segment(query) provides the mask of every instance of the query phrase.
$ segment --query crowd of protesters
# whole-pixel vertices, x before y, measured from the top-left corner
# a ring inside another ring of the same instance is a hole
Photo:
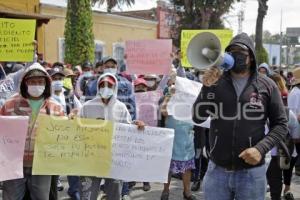
[[[291,190],[291,180],[294,168],[296,168],[296,175],[300,175],[300,143],[300,68],[296,68],[285,77],[282,73],[274,71],[265,63],[259,65],[256,61],[253,43],[246,34],[240,34],[233,39],[226,49],[234,58],[235,64],[231,70],[224,72],[215,67],[202,71],[181,67],[181,50],[174,52],[172,68],[169,75],[142,74],[138,75],[127,74],[125,69],[112,57],[105,57],[95,63],[88,61],[76,66],[72,66],[57,62],[50,64],[40,59],[33,63],[1,63],[0,77],[4,88],[0,95],[0,115],[23,115],[31,117],[24,153],[24,179],[4,181],[2,187],[3,200],[20,200],[24,199],[41,200],[58,200],[58,192],[64,189],[58,176],[42,176],[32,175],[32,160],[34,152],[34,136],[38,114],[42,113],[50,115],[99,119],[137,125],[142,130],[146,124],[140,120],[137,111],[135,97],[136,93],[161,90],[161,97],[158,108],[159,118],[157,126],[175,129],[175,135],[168,182],[162,187],[161,200],[169,200],[171,177],[182,178],[183,192],[182,197],[187,200],[197,199],[192,193],[200,190],[201,184],[204,192],[204,198],[208,200],[263,200],[268,189],[272,200],[280,200],[282,195],[288,200],[294,199]],[[104,198],[111,200],[130,199],[130,191],[137,183],[97,177],[88,177],[68,176],[68,194],[73,200],[85,199],[96,200],[101,190],[105,194]],[[201,123],[211,116],[211,124],[209,129],[178,120],[167,112],[166,108],[171,98],[176,92],[175,85],[177,76],[204,83],[193,109],[193,119],[195,123]],[[142,189],[146,192],[151,190],[151,183],[144,182]],[[264,162],[269,154],[271,158],[270,162]]]

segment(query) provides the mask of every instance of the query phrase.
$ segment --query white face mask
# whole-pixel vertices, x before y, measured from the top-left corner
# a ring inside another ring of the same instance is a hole
[[[105,70],[104,68],[104,73],[110,73],[114,75],[118,74],[117,73],[117,69],[115,68],[106,68]]]
[[[156,81],[150,80],[152,81],[147,81],[147,86],[150,87],[154,87],[156,83]]]
[[[62,91],[63,85],[63,81],[52,81],[52,89],[55,91]]]
[[[90,71],[86,71],[88,72],[84,72],[83,75],[84,77],[88,78],[93,76],[93,73]]]
[[[115,91],[111,88],[105,87],[104,88],[100,88],[99,93],[100,96],[104,99],[108,99],[113,96],[114,92]]]
[[[37,97],[35,98],[39,97],[44,93],[45,89],[45,85],[35,85],[33,86],[29,85],[28,87],[28,91],[27,89],[29,95],[32,97]]]

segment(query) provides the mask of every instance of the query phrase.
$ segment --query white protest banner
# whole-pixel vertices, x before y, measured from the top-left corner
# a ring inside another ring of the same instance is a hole
[[[186,78],[178,77],[177,75],[175,85],[175,94],[173,95],[168,103],[167,108],[168,114],[173,116],[175,119],[195,124],[194,123],[192,119],[192,111],[193,105],[197,98],[201,90],[202,86],[202,84],[198,82],[193,81]],[[209,120],[199,125],[207,128],[209,123],[210,119],[207,119]]]
[[[119,124],[115,124],[115,128],[113,140],[113,153],[111,177],[117,179],[129,181],[152,182],[156,182],[167,183],[168,175],[172,153],[174,134],[174,130],[162,128],[146,127],[144,131],[138,131],[136,127],[131,125],[117,123]]]
[[[60,119],[45,115],[39,115],[38,122],[37,136],[35,144],[35,149],[32,174],[37,175],[64,175],[93,176],[120,179],[119,180],[137,181],[154,182],[167,182],[168,175],[172,152],[174,135],[174,130],[161,128],[147,127],[142,131],[137,130],[137,126],[133,125],[116,123],[101,120],[77,118],[74,120]],[[155,167],[159,165],[159,169]]]
[[[168,39],[158,39],[156,40],[136,40],[126,41],[125,53],[126,55],[126,61],[128,69],[128,73],[133,74],[149,74],[166,75],[170,73],[172,62],[171,54],[172,52],[172,40]]]
[[[158,102],[161,97],[162,97],[162,93],[161,90],[155,90],[157,91],[143,92],[135,93],[136,104],[137,112],[137,119],[142,121],[148,126],[157,126],[158,116]]]
[[[0,175],[0,181],[10,180],[15,179],[23,178],[23,158],[26,138],[28,126],[28,117],[22,116],[0,116]]]

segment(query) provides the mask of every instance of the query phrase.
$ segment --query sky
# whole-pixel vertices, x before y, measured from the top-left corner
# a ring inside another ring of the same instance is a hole
[[[266,16],[264,20],[264,30],[269,30],[273,34],[280,33],[281,9],[282,11],[282,31],[285,32],[287,27],[300,27],[300,14],[298,14],[300,11],[300,0],[268,0],[268,11]],[[245,3],[237,3],[233,5],[233,9],[227,14],[225,16],[227,20],[225,22],[225,27],[232,29],[236,34],[238,29],[238,17],[236,16],[243,7],[245,15],[245,19],[243,23],[243,32],[250,34],[254,34],[255,32],[258,4],[258,0],[245,0]],[[129,7],[124,6],[122,9],[123,11],[130,10],[135,10],[148,9],[156,7],[156,0],[136,0],[135,6]],[[49,3],[59,5],[66,5],[65,0],[41,0],[42,3]],[[98,7],[97,6],[97,10],[105,10],[104,6]]]
[[[273,34],[280,33],[280,29],[281,9],[282,11],[282,30],[284,33],[287,27],[300,27],[300,13],[300,0],[268,0],[268,10],[267,15],[264,20],[264,30],[269,30]],[[227,18],[226,18],[229,23],[225,21],[226,27],[233,29],[235,33],[237,33],[238,27],[238,19],[236,15],[238,14],[241,8],[243,8],[245,13],[245,19],[243,23],[243,32],[250,34],[254,34],[255,32],[256,20],[257,16],[258,4],[258,0],[246,0],[245,4],[239,3],[234,4],[233,9],[231,9],[230,13],[226,14]],[[156,5],[156,0],[136,0],[136,4],[131,8],[129,8],[130,10],[139,9],[145,9],[157,6]]]

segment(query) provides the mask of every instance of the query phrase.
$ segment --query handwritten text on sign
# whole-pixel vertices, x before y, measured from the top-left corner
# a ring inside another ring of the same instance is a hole
[[[33,166],[33,174],[40,175],[68,175],[91,176],[105,177],[131,181],[167,182],[167,178],[171,159],[174,135],[174,131],[170,129],[166,129],[150,127],[146,127],[144,131],[138,131],[135,125],[122,124],[99,120],[90,119],[64,120],[59,120],[46,116],[40,116],[38,123],[38,133],[35,148],[35,152]],[[154,166],[160,165],[159,169]]]
[[[146,127],[144,131],[138,131],[136,127],[131,125],[116,123],[113,140],[113,159],[111,175],[112,178],[130,181],[153,182],[159,182],[163,183],[167,182],[173,145],[174,133],[173,129]]]
[[[0,116],[0,175],[0,181],[23,178],[23,158],[25,145],[25,141],[27,133],[28,125],[28,117],[20,116]]]
[[[34,54],[34,49],[33,42],[35,34],[36,22],[35,20],[14,19],[4,18],[0,18],[0,61],[18,61],[29,62],[33,60]]]
[[[172,62],[171,58],[172,48],[172,40],[134,40],[132,41],[126,41],[126,56],[127,56],[126,60],[128,68],[128,72],[131,74],[152,74],[165,75],[169,74]]]
[[[110,122],[99,120],[83,119],[71,120],[59,118],[55,119],[44,115],[41,115],[38,120],[38,126],[33,166],[33,174],[56,175],[74,175],[97,176],[107,177],[109,173],[111,161],[111,145],[113,124]]]

